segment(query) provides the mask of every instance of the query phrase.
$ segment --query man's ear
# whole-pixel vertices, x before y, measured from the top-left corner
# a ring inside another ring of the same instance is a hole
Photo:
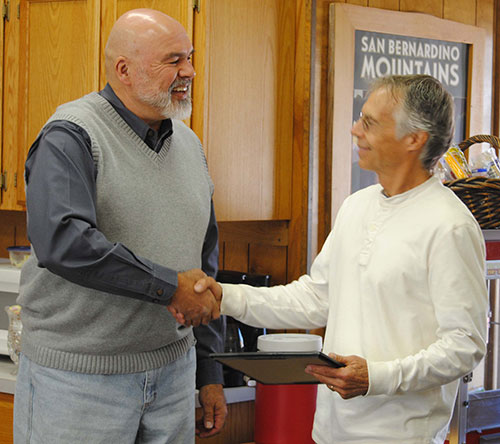
[[[423,131],[419,131],[417,132],[408,134],[406,137],[407,139],[407,147],[408,151],[418,151],[422,149],[422,148],[426,143],[429,137],[429,136],[428,132]]]
[[[116,59],[115,64],[115,66],[114,64],[116,76],[120,82],[129,85],[130,83],[129,70],[128,61],[125,57],[121,56]]]

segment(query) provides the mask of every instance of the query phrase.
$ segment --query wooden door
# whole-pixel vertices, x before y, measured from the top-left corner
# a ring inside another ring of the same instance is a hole
[[[45,122],[55,110],[58,105],[78,98],[98,88],[99,64],[99,34],[100,0],[21,0],[20,5],[18,62],[20,71],[19,80],[19,103],[17,113],[18,140],[17,159],[17,205],[24,205],[25,200],[23,175],[25,158],[28,150]],[[6,149],[16,150],[11,146]]]

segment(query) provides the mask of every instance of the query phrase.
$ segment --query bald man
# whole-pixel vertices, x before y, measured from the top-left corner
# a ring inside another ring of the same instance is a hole
[[[108,83],[103,90],[59,106],[29,150],[25,171],[29,238],[34,252],[22,271],[19,301],[22,306],[23,342],[15,396],[14,443],[193,443],[195,434],[195,385],[200,388],[199,399],[205,413],[196,431],[201,437],[215,435],[223,425],[227,411],[222,388],[222,370],[207,357],[210,352],[223,350],[223,321],[219,318],[218,305],[210,291],[195,296],[192,285],[199,277],[216,275],[218,259],[217,226],[212,202],[213,186],[199,139],[182,121],[191,115],[191,84],[195,74],[191,61],[193,47],[183,27],[172,18],[158,11],[140,9],[127,12],[117,20],[110,34],[104,55]],[[181,326],[170,313],[182,313],[187,321]]]

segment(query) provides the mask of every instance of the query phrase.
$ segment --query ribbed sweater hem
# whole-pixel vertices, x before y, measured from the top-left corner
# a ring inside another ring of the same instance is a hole
[[[185,354],[196,343],[192,330],[188,335],[170,344],[155,350],[128,354],[104,355],[99,355],[75,353],[48,348],[31,343],[23,337],[22,346],[22,352],[32,361],[42,366],[67,371],[90,374],[125,374],[134,373],[156,369],[176,360]]]

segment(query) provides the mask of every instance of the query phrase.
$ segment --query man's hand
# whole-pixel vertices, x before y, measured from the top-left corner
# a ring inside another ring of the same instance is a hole
[[[357,356],[349,356],[345,357],[331,353],[329,356],[337,361],[345,364],[345,367],[339,368],[334,368],[324,365],[310,365],[306,367],[306,372],[316,377],[321,382],[327,385],[330,390],[338,392],[343,399],[347,399],[366,394],[368,390],[369,384],[368,367],[365,359]]]
[[[195,292],[200,293],[204,293],[207,289],[211,291],[218,303],[220,309],[220,304],[222,297],[222,288],[220,284],[216,282],[214,278],[207,276],[203,276],[205,277],[199,279],[196,283],[194,287]]]
[[[222,296],[222,288],[220,284],[216,282],[214,278],[207,276],[203,271],[203,275],[197,274],[198,278],[194,285],[194,290],[195,294],[204,295],[208,292],[208,293],[212,294],[216,302],[216,306],[217,316],[210,319],[209,320],[218,318],[220,315],[220,307]],[[176,319],[178,323],[185,325],[190,325],[197,326],[193,322],[192,324],[188,324],[188,319],[184,313],[179,310],[172,308],[168,308],[172,314]],[[186,273],[196,272],[200,271],[202,270],[191,270]],[[201,322],[204,323],[209,323],[207,322]],[[195,274],[193,273],[193,277]]]
[[[203,415],[201,419],[196,422],[196,434],[202,438],[209,437],[219,433],[224,425],[227,414],[227,407],[222,385],[220,384],[211,384],[200,387],[199,394],[199,400],[203,410]]]
[[[195,283],[207,275],[201,270],[194,269],[178,274],[178,286],[170,304],[167,308],[179,323],[188,326],[193,326],[197,327],[201,324],[207,324],[213,319],[220,317],[219,304],[210,290],[194,292],[194,287]]]

